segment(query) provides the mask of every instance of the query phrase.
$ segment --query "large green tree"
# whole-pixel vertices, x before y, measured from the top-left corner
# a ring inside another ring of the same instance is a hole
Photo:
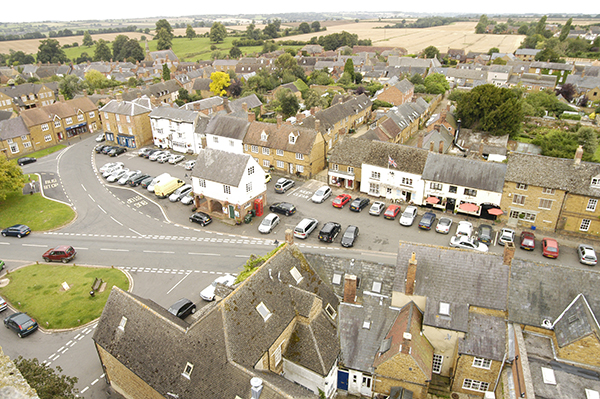
[[[582,145],[584,152],[589,154],[593,156],[598,146],[598,132],[591,127],[580,127],[577,132],[578,138],[578,144]]]
[[[485,33],[486,29],[486,28],[489,24],[489,19],[488,21],[487,15],[483,14],[484,15],[481,15],[475,30],[477,34],[481,34]]]
[[[222,23],[218,22],[214,22],[212,26],[211,27],[209,36],[211,42],[219,43],[224,41],[227,36],[227,32],[225,27]]]
[[[165,28],[162,28],[157,31],[156,35],[157,43],[157,50],[167,50],[171,48],[172,46],[172,39],[173,35],[168,32]]]
[[[74,386],[78,381],[77,377],[66,376],[62,374],[62,368],[58,366],[54,369],[47,365],[41,363],[36,359],[26,359],[20,356],[13,362],[21,374],[32,388],[35,389],[40,399],[75,399],[78,395],[78,391]]]
[[[163,64],[162,69],[162,77],[164,81],[167,81],[171,79],[171,73],[169,68],[167,64]]]
[[[11,49],[9,50],[8,63],[10,65],[18,65],[31,64],[35,63],[35,58],[30,54],[26,54],[22,51],[15,51]]]
[[[536,26],[535,29],[536,34],[543,35],[545,30],[546,30],[546,24],[547,16],[545,15],[542,17],[541,17]]]
[[[64,95],[65,99],[70,99],[74,98],[75,94],[76,94],[83,90],[84,87],[80,81],[78,76],[74,75],[65,75],[59,82],[59,92]]]
[[[562,28],[559,37],[559,39],[561,42],[566,40],[570,31],[572,23],[572,18],[569,18],[568,20]]]
[[[129,39],[127,36],[123,35],[117,35],[112,43],[113,60],[116,61],[122,61],[125,59],[123,50],[125,46]]]
[[[8,161],[5,156],[0,156],[0,201],[5,200],[7,195],[21,189],[25,183],[25,179],[23,175],[22,170],[16,163]]]
[[[284,119],[289,117],[295,115],[299,109],[299,105],[298,98],[288,89],[280,89],[277,93],[277,99],[278,107],[283,115]]]
[[[311,32],[311,28],[309,24],[307,22],[303,22],[299,25],[298,29],[300,32],[305,33],[309,33]]]
[[[440,52],[435,46],[428,46],[423,50],[423,54],[424,58],[426,58],[430,59],[435,58],[439,56]]]
[[[189,24],[188,24],[186,28],[186,37],[191,40],[197,36],[197,35],[193,27]]]
[[[317,32],[321,30],[321,26],[319,21],[313,21],[311,24],[311,28],[313,32]]]
[[[435,73],[427,76],[424,80],[425,89],[427,93],[434,94],[444,94],[449,88],[449,84],[443,74]]]
[[[165,29],[172,39],[174,35],[173,34],[173,29],[169,22],[165,19],[161,19],[156,22],[155,27],[155,31],[157,35],[160,29]]]
[[[98,39],[95,49],[94,54],[94,61],[109,61],[112,57],[112,53],[106,41],[102,39]]]
[[[83,43],[82,41],[83,46],[85,46],[89,47],[93,45],[93,40],[89,31],[85,31],[83,38]]]
[[[56,39],[47,39],[41,41],[38,48],[39,50],[37,54],[37,61],[43,63],[64,63],[68,61],[68,59],[66,55],[62,49],[59,43]]]
[[[122,55],[124,60],[135,63],[135,61],[140,61],[144,60],[145,56],[144,51],[139,42],[134,38],[130,38],[125,44],[122,50]]]

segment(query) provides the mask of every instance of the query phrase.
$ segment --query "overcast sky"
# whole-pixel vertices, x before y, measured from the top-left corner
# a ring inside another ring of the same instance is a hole
[[[46,0],[29,0],[24,7],[13,7],[12,11],[5,10],[0,17],[1,22],[24,22],[56,20],[60,21],[102,19],[140,18],[161,16],[174,17],[185,15],[260,13],[267,14],[293,12],[339,12],[341,7],[346,11],[368,11],[368,2],[356,0],[324,1],[316,0],[259,2],[234,0],[222,1],[172,2],[161,0],[129,1],[106,0],[95,3],[70,0],[64,0],[60,3],[50,2]],[[425,2],[406,2],[373,3],[377,8],[389,8],[396,12],[474,13],[479,14],[534,13],[538,14],[565,13],[600,14],[600,2],[596,1],[567,2],[555,1],[548,2],[507,0],[503,1],[463,1],[432,0]]]

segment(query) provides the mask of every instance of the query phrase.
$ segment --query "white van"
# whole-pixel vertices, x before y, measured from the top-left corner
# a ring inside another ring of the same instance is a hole
[[[166,179],[171,177],[172,176],[168,173],[164,173],[154,178],[149,185],[148,184],[147,190],[151,192],[154,192],[154,189],[155,185],[162,181],[166,180]]]
[[[294,230],[294,236],[298,238],[304,239],[308,238],[309,234],[314,230],[315,230],[318,224],[318,220],[310,218],[305,218],[298,223]]]
[[[184,182],[180,179],[173,177],[164,180],[160,182],[154,186],[154,192],[158,198],[165,198],[175,191],[175,190],[184,185]]]

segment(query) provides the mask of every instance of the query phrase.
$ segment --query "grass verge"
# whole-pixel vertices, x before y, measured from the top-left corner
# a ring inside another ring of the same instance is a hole
[[[20,311],[25,312],[37,320],[41,328],[60,329],[77,327],[98,318],[101,314],[111,289],[115,285],[124,290],[129,289],[129,283],[126,275],[118,269],[112,268],[94,268],[70,265],[59,265],[37,264],[15,270],[6,276],[11,280],[8,285],[0,289],[0,294],[14,307]],[[91,287],[94,282],[95,278],[100,278],[107,283],[105,292],[96,292],[94,297],[90,296]],[[63,281],[69,285],[70,289],[66,291],[62,288]]]
[[[38,159],[45,156],[61,150],[67,147],[66,146],[61,144],[60,144],[54,146],[28,154],[18,156],[18,157],[10,160],[15,163],[16,163],[18,158],[22,156],[27,157],[32,157]]]
[[[4,201],[0,201],[0,226],[6,227],[16,224],[24,224],[30,227],[34,231],[43,231],[55,229],[65,225],[72,221],[76,215],[72,208],[67,205],[44,198],[39,192],[31,195],[24,195],[19,191],[8,194]]]

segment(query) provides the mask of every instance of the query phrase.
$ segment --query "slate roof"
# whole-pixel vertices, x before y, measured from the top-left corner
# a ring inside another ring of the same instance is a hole
[[[198,116],[199,112],[195,111],[190,111],[165,105],[160,107],[155,108],[149,115],[150,118],[165,119],[177,122],[194,123]]]
[[[412,252],[416,254],[417,265],[415,291],[415,295],[428,297],[424,315],[423,324],[456,331],[468,332],[469,306],[475,306],[491,309],[506,310],[508,287],[508,267],[503,264],[502,256],[496,254],[484,253],[438,246],[412,243],[400,241],[397,262],[397,274],[394,281],[394,291],[404,293],[407,268]],[[441,301],[450,305],[450,316],[439,315],[439,305]],[[514,296],[515,300],[521,301],[520,296]]]
[[[85,97],[81,97],[66,101],[67,102],[57,102],[47,106],[28,109],[21,111],[21,115],[25,124],[29,127],[52,121],[55,115],[57,115],[61,118],[71,117],[76,115],[78,111],[87,112],[97,110],[97,108],[89,98]]]
[[[23,120],[21,116],[15,118],[4,120],[0,120],[0,140],[5,140],[23,136],[29,135],[29,131]]]
[[[206,109],[210,109],[214,106],[218,106],[223,104],[223,97],[214,96],[208,98],[199,100],[194,102],[183,104],[182,108],[189,110],[195,109],[202,110]]]
[[[232,113],[235,113],[243,111],[242,104],[246,103],[248,111],[258,107],[262,106],[263,104],[256,94],[252,94],[229,102],[229,106]]]
[[[251,122],[243,142],[249,145],[256,145],[273,149],[277,149],[289,152],[307,155],[311,153],[319,133],[313,129],[297,125],[292,125],[285,123],[278,127],[277,124],[261,122]],[[294,134],[296,137],[295,144],[289,142],[289,134]],[[262,141],[261,137],[264,131],[268,136],[266,141]]]
[[[24,84],[16,85],[12,86],[0,87],[0,92],[1,92],[13,98],[19,98],[23,95],[27,96],[30,94],[37,94],[44,86],[43,84],[23,83]]]
[[[600,87],[600,77],[596,76],[582,76],[568,75],[565,82],[566,83],[572,84],[576,86],[580,89],[591,89],[595,88]]]
[[[392,143],[371,141],[370,150],[364,161],[365,164],[387,168],[389,166],[392,171],[394,169],[408,173],[420,175],[423,174],[428,154],[427,150]],[[398,164],[397,168],[389,165],[389,156]]]
[[[243,140],[248,130],[250,123],[246,120],[225,115],[216,115],[209,122],[205,131],[205,134],[210,134],[218,136],[236,139]]]
[[[149,53],[150,57],[154,60],[162,60],[167,58],[168,56],[169,61],[178,61],[178,58],[174,52],[170,49],[166,50],[164,50],[154,51]]]
[[[513,84],[532,85],[541,86],[554,87],[559,77],[555,75],[540,75],[532,73],[524,73],[521,75],[511,75],[508,80],[508,84]]]
[[[510,290],[508,299],[509,321],[534,326],[540,326],[545,318],[553,323],[580,293],[584,295],[594,315],[600,315],[600,298],[597,293],[600,286],[600,274],[584,269],[562,267],[561,265],[537,263],[517,259],[513,259],[511,270]],[[570,278],[564,278],[567,273]]]
[[[573,301],[565,310],[554,323],[553,327],[559,347],[563,347],[581,339],[591,334],[595,334],[596,339],[600,340],[600,327],[597,320],[590,307],[584,295],[580,294]]]
[[[501,362],[504,358],[507,336],[507,326],[504,318],[471,312],[469,313],[468,332],[463,338],[459,340],[458,353],[499,361]]]
[[[12,110],[8,111],[0,110],[0,121],[2,121],[6,120],[11,119],[13,115],[13,111]]]
[[[340,165],[347,165],[356,168],[361,168],[363,162],[369,152],[370,145],[369,141],[362,139],[362,136],[357,138],[351,137],[347,137],[334,146],[329,157],[329,163],[332,163]]]
[[[134,116],[152,112],[152,110],[150,102],[148,98],[144,96],[143,98],[137,99],[133,101],[122,101],[112,100],[99,110],[101,112],[106,112],[124,115]]]
[[[199,78],[193,81],[193,90],[199,91],[202,90],[210,91],[210,83],[212,83],[212,79],[208,78]]]
[[[372,106],[372,102],[366,95],[362,94],[345,102],[335,104],[323,110],[317,112],[313,115],[304,119],[300,125],[310,128],[315,128],[315,121],[319,119],[321,127],[319,131],[323,132],[334,127],[336,123],[340,122],[347,117],[367,109]]]
[[[429,153],[422,176],[423,180],[445,183],[454,185],[493,192],[502,193],[504,184],[504,178],[506,173],[507,165],[503,163],[480,161],[454,156],[435,153]],[[469,174],[464,172],[469,170]]]
[[[197,162],[191,173],[193,177],[236,187],[238,187],[251,155],[232,153],[215,149],[205,148],[198,153]]]

